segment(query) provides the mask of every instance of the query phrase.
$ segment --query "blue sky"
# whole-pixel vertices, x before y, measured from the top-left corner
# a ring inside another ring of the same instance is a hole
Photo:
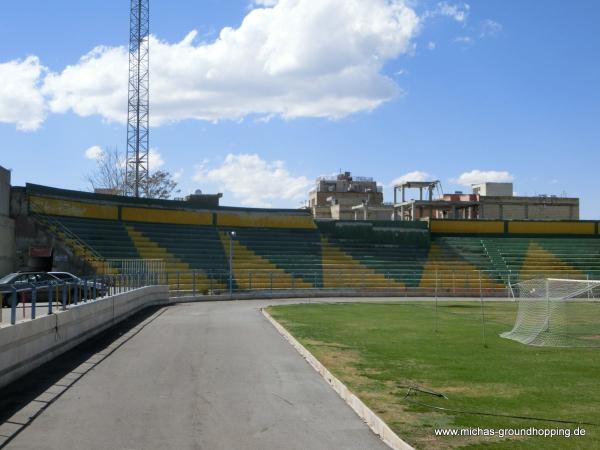
[[[465,190],[471,181],[513,179],[518,195],[555,194],[581,197],[581,217],[587,219],[600,219],[600,201],[595,184],[600,158],[600,41],[595,30],[600,18],[600,2],[589,0],[574,2],[543,0],[473,0],[468,2],[345,0],[215,1],[151,1],[151,30],[157,40],[151,48],[153,70],[151,108],[154,121],[151,137],[155,166],[176,173],[183,195],[199,188],[206,192],[224,190],[223,204],[257,206],[299,206],[315,177],[345,170],[379,180],[389,194],[392,181],[402,176],[440,178],[445,191]],[[85,151],[95,147],[124,149],[125,127],[121,118],[126,106],[121,97],[127,83],[122,48],[128,38],[128,2],[122,0],[51,1],[0,2],[0,109],[0,165],[12,169],[13,185],[31,182],[73,189],[88,189],[84,176],[96,164]],[[97,46],[105,46],[86,60],[79,60]],[[339,14],[326,13],[325,6],[340,10]],[[194,29],[198,33],[181,42]]]

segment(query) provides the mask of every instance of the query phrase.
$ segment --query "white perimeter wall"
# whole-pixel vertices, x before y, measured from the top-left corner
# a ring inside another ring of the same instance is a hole
[[[149,306],[169,303],[168,286],[149,286],[88,303],[84,303],[65,311],[9,326],[0,328],[0,388],[16,380],[21,376],[86,340]]]

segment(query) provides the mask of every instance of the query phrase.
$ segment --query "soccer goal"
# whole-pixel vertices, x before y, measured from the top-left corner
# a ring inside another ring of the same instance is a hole
[[[516,319],[513,329],[500,335],[505,338],[514,340],[528,345],[558,347],[600,347],[600,280],[587,280],[544,278],[538,278],[511,285],[511,290],[514,298],[518,303],[518,310]]]

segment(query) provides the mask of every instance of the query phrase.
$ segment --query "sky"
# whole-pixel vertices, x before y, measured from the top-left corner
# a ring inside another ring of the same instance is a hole
[[[600,43],[596,28],[600,20],[600,2],[593,0],[472,0],[467,2],[415,0],[151,0],[150,170],[168,170],[177,179],[181,197],[200,189],[206,193],[223,192],[222,205],[262,207],[301,207],[318,176],[334,176],[341,171],[375,178],[384,188],[385,200],[392,201],[391,186],[398,180],[440,179],[445,192],[470,191],[470,184],[485,181],[513,181],[516,195],[552,195],[581,197],[581,219],[600,219],[600,199],[597,188],[600,147]],[[17,2],[0,0],[0,165],[12,170],[13,186],[29,182],[70,189],[90,190],[86,177],[107,150],[126,150],[128,2],[124,0],[65,0]]]

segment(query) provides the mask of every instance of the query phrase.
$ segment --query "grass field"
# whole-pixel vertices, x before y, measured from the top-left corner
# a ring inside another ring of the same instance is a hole
[[[484,448],[505,449],[538,448],[600,448],[600,425],[581,425],[586,431],[585,437],[514,437],[508,438],[473,436],[435,437],[435,428],[527,429],[531,427],[548,429],[567,428],[573,434],[577,424],[475,414],[481,413],[553,419],[600,424],[600,348],[550,348],[532,347],[498,337],[499,333],[510,329],[514,322],[517,304],[510,302],[485,302],[485,347],[483,339],[481,305],[476,301],[439,302],[437,313],[433,302],[315,304],[275,306],[269,309],[270,314],[283,325],[308,349],[405,440],[418,448]],[[410,385],[445,394],[446,399],[422,392],[406,396]],[[591,320],[599,320],[600,305],[589,306]],[[433,407],[464,411],[444,411]]]

